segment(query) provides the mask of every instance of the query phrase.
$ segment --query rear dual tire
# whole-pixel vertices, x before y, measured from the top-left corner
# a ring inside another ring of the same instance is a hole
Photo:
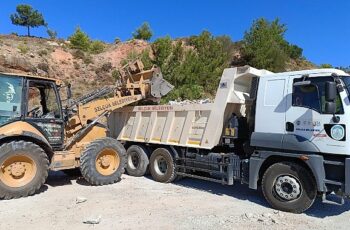
[[[154,150],[150,158],[150,172],[152,176],[152,177],[155,181],[165,183],[169,183],[173,182],[176,178],[176,166],[172,155],[168,149],[164,148],[156,148],[158,149]]]
[[[137,177],[141,177],[148,173],[149,161],[147,152],[148,152],[146,148],[142,146],[138,145],[131,145],[127,150],[127,163],[126,170],[129,175]]]

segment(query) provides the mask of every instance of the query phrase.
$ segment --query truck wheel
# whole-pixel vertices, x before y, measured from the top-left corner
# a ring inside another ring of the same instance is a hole
[[[173,158],[168,149],[164,148],[159,148],[155,150],[154,150],[150,158],[150,172],[152,176],[155,181],[165,183],[169,183],[175,180],[176,176],[174,159]]]
[[[92,185],[104,185],[114,183],[120,180],[121,176],[124,172],[126,161],[126,151],[120,142],[114,139],[106,137],[91,142],[86,148],[83,152],[80,158],[80,169],[83,177],[87,181]]]
[[[267,169],[262,179],[262,190],[265,198],[272,207],[279,210],[296,213],[301,213],[308,209],[313,203],[316,197],[317,193],[316,183],[313,177],[308,170],[298,164],[289,162],[282,162],[274,164]]]
[[[135,145],[131,145],[127,150],[127,165],[126,170],[128,174],[132,176],[139,177],[144,176],[147,170],[149,163],[148,155],[146,153],[146,149],[141,146]]]
[[[9,199],[29,196],[37,192],[45,182],[48,175],[49,165],[49,161],[47,156],[43,149],[34,143],[22,141],[14,141],[0,145],[0,199]]]

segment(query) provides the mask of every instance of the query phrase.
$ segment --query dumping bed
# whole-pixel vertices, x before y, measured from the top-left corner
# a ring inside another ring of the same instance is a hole
[[[211,149],[220,143],[224,125],[233,112],[241,116],[247,116],[251,99],[250,94],[252,82],[252,78],[261,76],[270,72],[263,70],[259,70],[248,66],[225,69],[221,78],[214,103],[200,104],[174,105],[134,106],[130,106],[114,111],[109,118],[109,126],[112,137],[116,137],[119,141],[137,142],[141,142],[166,145],[173,145],[196,148]]]

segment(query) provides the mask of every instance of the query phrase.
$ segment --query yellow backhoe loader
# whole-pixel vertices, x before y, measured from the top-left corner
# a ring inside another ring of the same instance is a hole
[[[34,76],[0,73],[0,199],[9,199],[28,196],[36,193],[45,182],[49,170],[67,170],[79,168],[84,178],[92,185],[103,185],[117,182],[123,173],[126,162],[126,152],[123,146],[116,140],[108,137],[108,128],[105,121],[111,111],[139,101],[153,101],[168,93],[173,87],[163,79],[160,69],[156,67],[146,71],[141,61],[135,61],[124,66],[120,71],[120,78],[114,86],[107,86],[94,91],[75,100],[71,99],[70,85],[66,85],[60,80]],[[67,100],[61,100],[63,94]]]

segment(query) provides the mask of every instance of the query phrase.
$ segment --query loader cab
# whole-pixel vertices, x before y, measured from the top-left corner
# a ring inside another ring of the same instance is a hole
[[[53,149],[61,149],[63,144],[64,123],[60,98],[58,88],[60,82],[54,79],[29,76],[23,76],[12,74],[0,74],[0,126],[9,123],[20,120],[28,122],[46,137]]]

